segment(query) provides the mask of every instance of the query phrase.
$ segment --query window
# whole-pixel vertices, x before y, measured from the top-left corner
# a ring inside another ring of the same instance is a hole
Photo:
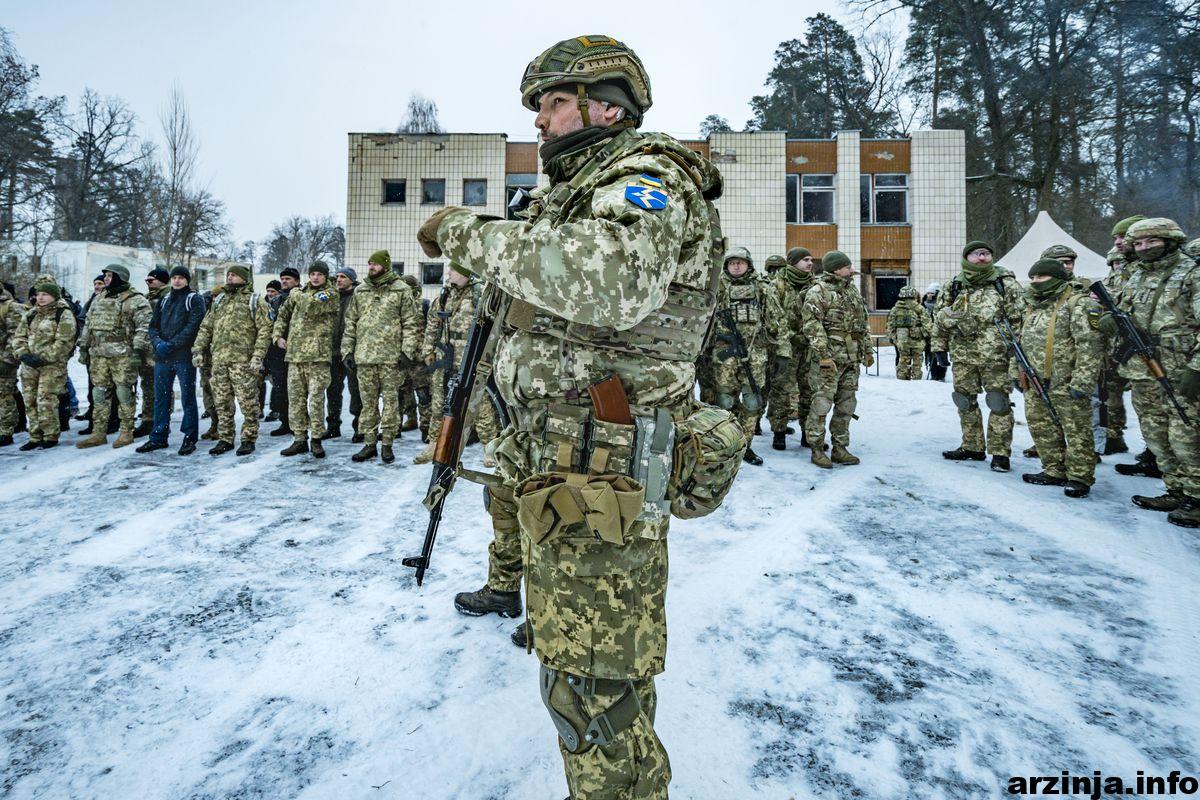
[[[404,261],[392,261],[392,271],[398,276],[402,277],[404,273]]]
[[[834,223],[834,175],[789,174],[787,178],[786,219],[791,223],[810,224],[814,223],[829,224]]]
[[[865,174],[860,177],[860,218],[863,223],[907,223],[907,174]]]
[[[483,206],[487,204],[487,181],[484,179],[464,179],[463,184],[463,205],[468,206]]]
[[[528,195],[537,185],[537,175],[530,173],[511,173],[506,176],[506,193],[505,198],[507,219],[517,219],[516,212],[524,207],[528,201]]]
[[[440,262],[421,262],[422,283],[425,285],[441,285],[443,281],[443,264]]]
[[[445,179],[422,179],[422,204],[426,204],[445,205]]]
[[[383,180],[383,204],[405,204],[406,200],[406,180]]]
[[[875,310],[886,311],[894,307],[899,298],[899,291],[910,282],[905,276],[875,276]]]

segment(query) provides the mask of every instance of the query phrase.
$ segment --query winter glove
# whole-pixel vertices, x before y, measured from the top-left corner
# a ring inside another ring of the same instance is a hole
[[[873,367],[875,360],[873,353],[870,349],[864,349],[864,354],[860,362],[867,368]]]
[[[32,368],[39,368],[45,365],[45,360],[35,354],[26,354],[19,357],[22,364]]]
[[[935,351],[933,354],[935,364],[943,368],[947,368],[951,365],[947,351]]]
[[[131,370],[132,370],[136,373],[141,371],[143,363],[143,355],[138,352],[134,352],[129,357],[128,362]]]
[[[160,342],[154,346],[155,357],[160,360],[165,359],[171,349],[169,342]]]
[[[256,355],[250,358],[248,365],[252,372],[262,374],[264,371],[263,359]]]
[[[1178,387],[1181,394],[1189,400],[1194,401],[1200,399],[1200,371],[1189,367],[1180,378],[1178,382]]]
[[[460,208],[451,206],[440,210],[432,215],[419,229],[417,235],[418,242],[423,252],[429,257],[434,258],[441,257],[443,253],[436,237],[438,229],[445,216],[450,212],[460,210]]]
[[[1091,392],[1086,390],[1082,390],[1074,388],[1068,388],[1068,394],[1072,400],[1080,400],[1089,399],[1091,396]]]
[[[351,371],[356,371],[356,362],[353,354],[351,353],[346,355],[343,359],[343,363],[346,368]]]
[[[16,374],[17,368],[17,364],[1,361],[0,362],[0,377],[8,378]]]
[[[1119,332],[1119,326],[1114,316],[1110,313],[1106,313],[1099,317],[1097,324],[1097,329],[1108,338],[1114,338],[1118,336]]]
[[[832,358],[823,358],[819,360],[818,365],[820,372],[825,376],[831,376],[835,374],[837,370],[836,364]]]
[[[406,354],[401,353],[397,360],[397,367],[402,370],[410,368],[413,364],[413,360],[409,358]]]
[[[204,369],[205,357],[202,352],[193,352],[192,362],[193,366],[198,369]]]
[[[792,369],[792,359],[787,357],[779,356],[774,359],[773,366],[773,373],[777,375],[786,375]]]

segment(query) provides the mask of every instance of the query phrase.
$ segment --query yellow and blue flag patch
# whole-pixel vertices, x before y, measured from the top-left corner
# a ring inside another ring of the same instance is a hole
[[[635,206],[648,210],[660,210],[666,207],[669,198],[663,187],[661,179],[642,173],[636,183],[627,185],[625,192],[625,199]]]

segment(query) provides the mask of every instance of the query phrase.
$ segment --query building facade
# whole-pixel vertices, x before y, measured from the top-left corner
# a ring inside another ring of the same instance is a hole
[[[717,202],[730,246],[746,246],[760,265],[769,254],[783,254],[791,246],[804,246],[819,257],[832,248],[844,251],[861,271],[860,286],[873,315],[872,326],[878,332],[901,287],[910,283],[922,291],[932,282],[944,282],[958,272],[961,248],[966,241],[965,140],[961,130],[916,131],[909,139],[865,140],[856,131],[842,131],[830,140],[789,140],[783,132],[724,132],[684,143],[713,160],[725,179],[725,195]],[[346,231],[346,262],[358,270],[374,250],[388,249],[398,270],[419,276],[430,295],[441,285],[445,264],[425,257],[416,243],[416,231],[429,215],[444,205],[463,205],[504,218],[514,194],[542,182],[535,142],[509,142],[504,134],[447,134],[429,135],[350,133]]]

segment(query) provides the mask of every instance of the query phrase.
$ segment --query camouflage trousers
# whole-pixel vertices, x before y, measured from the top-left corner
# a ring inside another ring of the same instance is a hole
[[[211,387],[211,381],[212,369],[211,364],[206,357],[204,365],[199,371],[204,410],[208,413],[210,419],[215,420],[215,412],[216,406]]]
[[[522,554],[520,533],[517,515],[518,509],[510,486],[486,487],[488,512],[492,520],[493,538],[488,550],[488,572],[487,585],[495,591],[510,592],[519,591],[522,574]]]
[[[810,362],[807,378],[812,396],[810,408],[804,424],[805,434],[811,448],[818,453],[825,440],[826,418],[832,412],[828,425],[830,442],[837,446],[848,447],[850,439],[849,428],[857,403],[856,394],[859,382],[860,366],[857,360],[836,362],[836,370],[828,374],[821,371],[818,361]]]
[[[115,393],[120,424],[122,431],[132,431],[135,412],[135,396],[134,391],[138,378],[138,369],[133,366],[127,356],[114,357],[92,356],[89,365],[93,388],[92,406],[93,412],[92,422],[94,431],[101,434],[108,430],[110,411],[110,393]]]
[[[385,446],[392,444],[400,426],[398,390],[400,382],[399,368],[393,363],[377,364],[360,364],[356,366],[362,410],[359,421],[359,432],[364,435],[364,441],[368,446],[380,439]],[[379,411],[382,404],[382,417]]]
[[[260,397],[259,393],[262,377],[246,363],[217,363],[211,367],[211,383],[218,429],[218,440],[232,444],[235,440],[235,400],[243,415],[241,442],[255,442],[259,432]]]
[[[154,398],[154,360],[149,358],[149,364],[144,363],[138,371],[138,387],[141,397],[139,418],[144,422],[149,422],[153,420]]]
[[[775,432],[783,431],[791,419],[797,419],[803,425],[807,417],[812,398],[811,389],[808,379],[807,348],[799,348],[793,343],[793,355],[790,369],[784,373],[773,373],[768,400],[768,409],[767,414],[771,430]]]
[[[54,442],[58,441],[60,433],[58,410],[59,406],[59,397],[66,389],[67,370],[65,365],[47,365],[37,368],[22,365],[20,372],[20,376],[26,403],[28,420],[29,440],[33,442],[41,441]],[[13,417],[15,421],[15,401]]]
[[[423,419],[428,413],[428,407],[421,408],[424,404],[418,403],[418,391],[423,387],[428,390],[428,377],[423,363],[417,363],[401,371],[400,395],[401,399],[399,411],[402,416],[417,418],[419,410]]]
[[[17,422],[17,369],[16,365],[0,364],[0,370],[7,372],[11,370],[11,374],[0,374],[0,436],[11,436],[14,432]]]
[[[1090,486],[1094,483],[1095,453],[1092,431],[1092,411],[1090,398],[1075,400],[1065,391],[1050,390],[1050,398],[1063,426],[1061,431],[1053,421],[1045,404],[1034,390],[1025,393],[1025,411],[1027,423],[1044,470],[1050,477],[1063,478]]]
[[[717,405],[716,391],[711,356],[702,356],[696,367],[696,382],[699,388],[699,395],[701,402],[711,405]]]
[[[331,381],[331,364],[327,361],[319,362],[290,362],[287,379],[288,391],[289,424],[296,438],[303,438],[306,434],[317,440],[325,435],[325,413],[326,391]]]
[[[732,412],[737,418],[748,435],[752,437],[758,422],[764,412],[763,404],[766,398],[761,395],[755,396],[743,369],[742,362],[734,357],[726,360],[715,360],[712,369],[712,378],[715,391],[716,405]],[[750,350],[749,366],[761,394],[766,383],[766,351],[760,347]]]
[[[924,340],[919,340],[915,342],[911,341],[904,345],[896,344],[896,378],[902,380],[921,380],[923,372]]]
[[[973,364],[956,360],[952,365],[953,400],[958,410],[962,432],[962,449],[1008,457],[1011,450],[1014,422],[1009,396],[1012,386],[1007,363]],[[989,410],[985,443],[983,419],[976,396],[981,392],[985,392],[985,403]]]
[[[1181,402],[1192,421],[1190,425],[1184,424],[1157,382],[1152,380],[1133,380],[1132,385],[1132,399],[1146,444],[1155,456],[1166,487],[1191,498],[1200,500],[1200,429],[1196,423],[1200,417],[1200,403],[1192,402],[1180,397]]]
[[[1130,389],[1130,382],[1118,374],[1116,362],[1109,358],[1105,362],[1100,382],[1100,394],[1102,403],[1101,414],[1101,423],[1104,427],[1108,438],[1123,437],[1127,422],[1127,415],[1124,394]]]
[[[495,439],[500,434],[497,414],[488,397],[484,396],[479,398],[479,402],[472,425],[481,443],[486,444]],[[443,370],[438,370],[430,375],[431,389],[430,393],[431,399],[430,403],[431,409],[436,409],[429,420],[427,434],[430,441],[435,441],[440,433],[442,424],[441,410],[445,401],[445,374]]]

